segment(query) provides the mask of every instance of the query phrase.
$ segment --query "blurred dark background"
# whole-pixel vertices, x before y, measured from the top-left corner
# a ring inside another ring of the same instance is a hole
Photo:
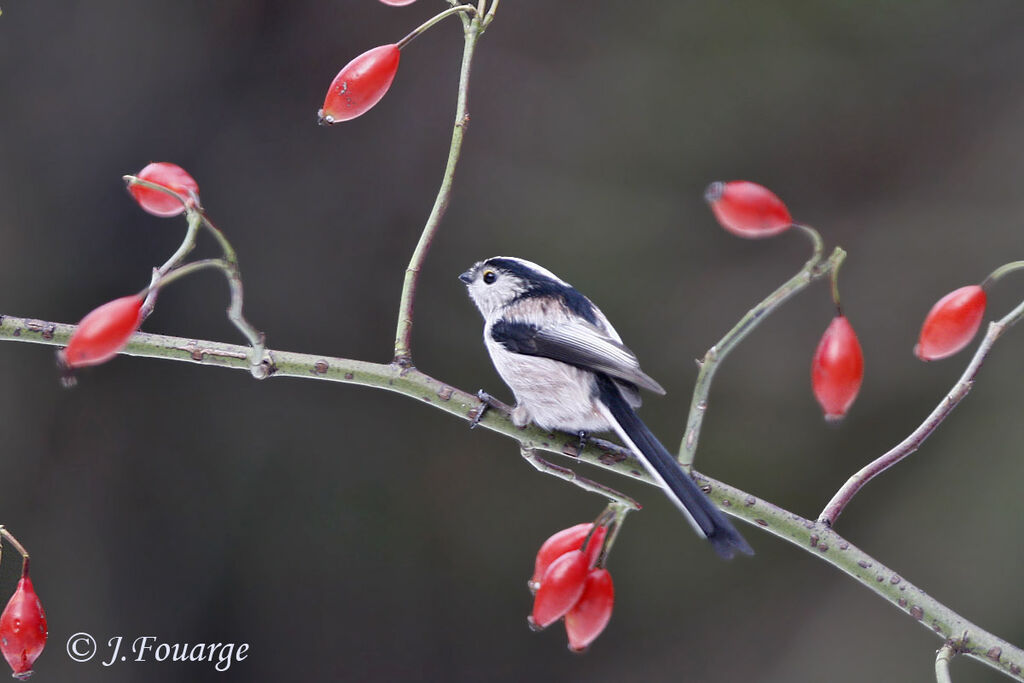
[[[718,229],[700,197],[711,180],[745,178],[767,185],[850,256],[842,274],[844,305],[866,352],[867,380],[847,421],[836,429],[825,425],[808,387],[810,357],[832,314],[827,287],[819,283],[771,317],[723,366],[712,392],[697,469],[812,517],[850,473],[913,430],[952,384],[970,354],[925,366],[911,355],[920,321],[936,298],[1022,256],[1024,152],[1024,6],[1017,0],[902,2],[505,2],[474,63],[470,126],[450,210],[423,273],[414,347],[418,367],[469,391],[483,386],[508,399],[480,343],[481,322],[455,276],[474,260],[502,253],[536,259],[597,301],[669,396],[651,399],[641,414],[671,447],[678,441],[699,354],[807,258],[799,235],[748,243]],[[510,442],[397,395],[338,385],[282,379],[256,383],[244,373],[129,357],[83,373],[73,392],[59,388],[51,347],[0,344],[0,519],[32,550],[35,581],[48,612],[52,638],[37,666],[38,681],[335,680],[369,681],[674,680],[708,681],[929,681],[938,638],[810,555],[744,525],[758,556],[721,564],[654,489],[596,475],[641,497],[646,509],[630,518],[610,563],[618,594],[613,622],[585,657],[567,654],[560,626],[538,636],[526,628],[533,554],[550,532],[595,516],[602,501],[531,470]],[[237,247],[245,276],[248,314],[276,348],[382,361],[389,359],[402,272],[436,193],[448,145],[462,41],[458,20],[449,20],[408,48],[390,94],[366,116],[330,130],[315,126],[315,114],[336,71],[362,50],[398,39],[445,4],[432,0],[394,9],[373,1],[7,1],[0,22],[0,313],[73,323],[99,303],[140,289],[181,238],[184,221],[148,217],[127,197],[119,177],[157,159],[180,163],[198,179],[206,206]],[[864,490],[838,524],[839,532],[970,619],[1019,645],[1024,639],[1020,610],[1024,528],[1020,330],[999,343],[968,400],[919,452]],[[206,663],[74,664],[63,651],[66,638],[79,630],[96,636],[251,644],[248,659],[221,675]],[[147,331],[239,341],[223,314],[227,290],[215,274],[203,274],[166,291]],[[1009,277],[993,294],[990,312],[1000,316],[1021,298],[1021,281]],[[1004,680],[980,664],[958,658],[952,666],[956,682]],[[2,593],[12,590],[19,565],[9,551],[0,573]]]

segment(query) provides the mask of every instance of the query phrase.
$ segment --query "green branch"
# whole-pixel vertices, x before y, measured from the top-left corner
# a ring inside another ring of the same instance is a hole
[[[412,365],[411,339],[416,291],[421,267],[431,247],[450,200],[457,165],[466,128],[469,121],[467,110],[468,91],[472,60],[478,39],[482,31],[481,22],[484,16],[481,8],[469,19],[464,11],[460,15],[464,20],[464,48],[459,81],[455,118],[449,152],[441,184],[433,206],[405,272],[400,300],[394,350],[394,361],[402,365]]]
[[[693,476],[714,502],[725,512],[793,544],[839,569],[946,641],[957,641],[957,653],[968,655],[1024,683],[1024,651],[973,624],[845,540],[823,523],[810,520],[759,499],[748,493],[694,472]],[[410,367],[282,351],[270,351],[276,362],[274,377],[292,377],[349,383],[388,390],[416,399],[471,423],[482,406],[478,398]],[[618,474],[653,484],[643,467],[625,449],[595,438],[582,452],[578,452],[578,435],[548,432],[533,426],[518,429],[502,411],[486,410],[478,425],[516,440],[522,448],[542,450],[565,455]],[[231,344],[136,332],[122,354],[165,359],[250,371],[249,347]],[[75,326],[0,315],[0,339],[60,346],[66,344]]]

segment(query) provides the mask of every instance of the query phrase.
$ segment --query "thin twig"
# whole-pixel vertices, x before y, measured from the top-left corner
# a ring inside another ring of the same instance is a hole
[[[230,304],[226,311],[228,318],[249,342],[251,347],[250,360],[250,374],[257,379],[263,379],[274,373],[274,363],[272,355],[265,349],[265,335],[254,327],[243,314],[244,294],[240,268],[235,250],[221,230],[215,226],[204,211],[200,210],[203,225],[214,236],[221,248],[228,268],[224,270],[230,289]]]
[[[812,254],[800,271],[753,308],[716,344],[710,348],[699,362],[700,367],[691,402],[685,432],[677,454],[677,460],[683,468],[689,470],[693,465],[702,424],[708,405],[711,383],[718,366],[733,348],[755,329],[762,319],[812,282],[839,266],[846,254],[838,247],[827,260],[822,263],[823,243],[817,232],[807,226],[797,225],[798,229],[812,241]]]
[[[921,445],[970,392],[976,376],[997,339],[1024,315],[1024,302],[999,321],[990,323],[986,334],[964,372],[949,392],[924,421],[909,435],[893,448],[864,467],[848,479],[819,514],[819,521],[831,526],[856,494],[866,483],[917,450]]]
[[[551,463],[537,454],[535,448],[524,446],[520,446],[521,456],[540,472],[551,475],[568,482],[586,491],[599,494],[623,507],[633,510],[641,509],[640,504],[630,497],[602,484],[593,481],[577,474],[572,469]]]
[[[472,18],[468,18],[466,13],[459,13],[463,17],[465,38],[458,91],[455,119],[448,157],[441,184],[433,206],[405,272],[400,300],[394,351],[394,362],[407,366],[412,365],[411,340],[416,292],[420,270],[432,244],[449,203],[457,164],[468,120],[467,107],[469,79],[474,52],[480,32],[480,23],[484,13],[479,10]]]
[[[1008,274],[1024,269],[1024,261],[1014,261],[1001,266],[988,275],[980,285],[983,289],[988,290],[1003,277]]]
[[[489,9],[483,21],[482,26],[482,30],[485,30],[490,24],[493,20],[500,0],[493,0]]]
[[[203,269],[216,268],[224,275],[229,286],[230,302],[227,312],[228,318],[251,343],[250,358],[250,372],[257,379],[263,379],[273,373],[272,357],[265,351],[263,335],[254,328],[242,315],[242,286],[240,274],[236,265],[222,259],[205,259],[186,264],[171,271],[151,285],[151,292],[162,288],[181,278]]]
[[[956,653],[955,649],[948,643],[937,651],[935,662],[935,674],[937,683],[953,683],[949,671],[949,666],[952,659]]]
[[[138,185],[166,194],[182,202],[188,224],[186,235],[176,251],[161,267],[153,271],[149,291],[143,304],[141,315],[143,320],[153,312],[159,291],[158,281],[169,282],[165,276],[175,269],[195,247],[199,228],[204,226],[216,240],[221,248],[227,267],[224,271],[230,288],[231,302],[227,310],[227,317],[249,342],[252,348],[250,355],[250,372],[256,379],[262,379],[273,373],[273,359],[265,350],[265,336],[246,319],[243,313],[244,295],[240,269],[236,252],[222,231],[214,224],[200,204],[199,197],[193,193],[188,197],[182,197],[179,193],[159,184],[129,174],[122,177],[129,186]]]
[[[451,15],[461,13],[472,13],[476,12],[476,8],[471,5],[466,4],[450,8],[436,15],[422,24],[412,31],[397,43],[396,47],[400,50],[404,48],[416,38],[434,25]]]

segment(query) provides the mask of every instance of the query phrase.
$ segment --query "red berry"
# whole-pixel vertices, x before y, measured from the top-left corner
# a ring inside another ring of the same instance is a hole
[[[598,526],[591,536],[585,551],[588,560],[587,564],[588,568],[594,567],[600,555],[608,529],[604,526]]]
[[[342,68],[331,83],[322,108],[318,114],[320,124],[331,124],[356,118],[378,103],[388,90],[396,74],[400,58],[400,51],[397,45],[390,44],[374,48],[358,56]]]
[[[786,206],[773,192],[758,184],[746,181],[733,181],[729,182],[715,182],[708,186],[704,195],[719,223],[728,231],[741,237],[754,239],[773,236],[788,229],[793,223],[792,218]]]
[[[843,418],[856,397],[863,379],[863,356],[860,344],[852,327],[845,316],[838,315],[832,321],[824,333],[812,360],[812,385],[814,393],[824,411],[826,420],[837,421]]]
[[[987,304],[987,294],[980,286],[972,285],[959,288],[943,297],[932,307],[923,324],[918,343],[913,351],[921,360],[928,361],[944,358],[954,354],[966,346],[976,334],[981,324]]]
[[[581,523],[558,532],[551,536],[543,543],[536,556],[534,573],[530,580],[529,584],[532,590],[536,590],[544,574],[553,561],[571,550],[576,550],[580,549],[593,524],[589,523]]]
[[[535,597],[532,615],[530,620],[532,625],[539,629],[545,628],[566,614],[579,599],[582,593],[588,569],[588,558],[581,550],[573,550],[562,555],[553,562],[543,576]]]
[[[167,188],[179,196],[180,200],[162,191],[134,183],[129,184],[128,191],[144,210],[156,216],[165,217],[176,216],[185,210],[184,202],[199,194],[199,188],[195,180],[182,168],[176,164],[164,162],[155,162],[149,164],[138,173],[137,177]]]
[[[536,591],[545,572],[554,560],[571,550],[581,550],[584,543],[593,526],[593,523],[583,523],[560,531],[548,538],[542,545],[536,556],[534,573],[528,584],[532,591]],[[594,565],[602,547],[607,531],[607,527],[602,526],[597,528],[591,537],[590,543],[587,548],[588,566]]]
[[[46,617],[40,601],[34,589],[30,578],[26,573],[20,580],[15,591],[0,617],[0,650],[13,670],[15,678],[22,679],[28,678],[32,672],[32,666],[44,648],[47,637],[47,626]]]
[[[570,650],[578,652],[587,648],[600,634],[610,621],[614,600],[614,590],[611,575],[605,568],[591,569],[587,576],[582,594],[578,601],[565,615],[565,624]]]
[[[111,301],[95,309],[83,318],[73,333],[66,348],[60,353],[63,361],[68,368],[74,368],[101,364],[113,357],[126,345],[128,340],[141,324],[141,308],[145,298],[139,295],[131,295]]]

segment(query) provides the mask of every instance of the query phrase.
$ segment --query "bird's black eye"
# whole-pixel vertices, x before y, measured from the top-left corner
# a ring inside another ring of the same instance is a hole
[[[496,272],[488,270],[483,275],[483,282],[486,284],[492,284],[496,281],[497,277]]]

